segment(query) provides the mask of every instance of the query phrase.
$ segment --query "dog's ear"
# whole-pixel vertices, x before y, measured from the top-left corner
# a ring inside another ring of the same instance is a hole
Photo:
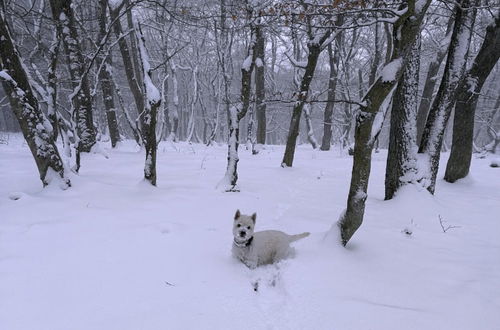
[[[240,217],[241,213],[240,215],[240,210],[238,209],[235,214],[234,219],[235,220],[236,220]]]
[[[253,213],[251,217],[251,220],[252,218],[254,225],[256,221],[256,215],[257,217],[256,213]]]

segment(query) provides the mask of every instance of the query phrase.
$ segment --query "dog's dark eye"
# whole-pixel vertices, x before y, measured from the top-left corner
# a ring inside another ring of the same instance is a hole
[[[237,224],[238,229],[240,226],[241,228],[241,224]]]
[[[250,228],[252,227],[248,226],[247,229],[250,230]]]

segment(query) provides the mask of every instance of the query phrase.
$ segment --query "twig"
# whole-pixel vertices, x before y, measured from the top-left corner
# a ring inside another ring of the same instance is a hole
[[[444,222],[447,222],[442,219],[441,215],[438,215],[440,224],[444,234],[445,233],[450,229],[459,228],[461,228],[461,226],[455,226],[449,225],[446,227],[444,226]]]

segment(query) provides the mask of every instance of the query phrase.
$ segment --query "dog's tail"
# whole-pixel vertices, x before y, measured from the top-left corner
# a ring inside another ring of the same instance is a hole
[[[310,233],[309,232],[305,232],[300,234],[294,235],[290,235],[289,237],[289,241],[292,242],[293,242],[306,237],[310,235]]]

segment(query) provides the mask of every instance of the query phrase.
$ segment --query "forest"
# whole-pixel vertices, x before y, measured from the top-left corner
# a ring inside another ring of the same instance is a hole
[[[257,225],[312,231],[314,242],[331,241],[328,249],[350,269],[343,281],[357,271],[351,259],[368,255],[347,255],[378,238],[396,242],[405,251],[404,243],[386,232],[397,227],[398,236],[412,239],[419,220],[428,235],[425,242],[440,252],[455,247],[457,252],[472,241],[478,244],[475,256],[487,250],[487,257],[500,258],[500,249],[489,233],[499,229],[500,199],[500,87],[500,4],[493,0],[0,0],[0,179],[2,183],[0,209],[7,221],[4,233],[0,219],[0,283],[2,271],[2,246],[15,252],[19,222],[28,229],[40,223],[31,218],[42,213],[41,223],[52,223],[51,212],[62,221],[73,214],[80,229],[94,239],[82,218],[127,218],[127,210],[163,233],[181,231],[169,248],[182,250],[190,234],[202,243],[205,235],[196,231],[198,221],[211,222],[222,215],[230,220],[237,208],[275,217],[267,223],[258,216]],[[353,326],[344,318],[332,328],[321,322],[301,323],[313,314],[297,318],[297,324],[279,324],[300,307],[288,304],[289,310],[266,314],[264,323],[249,323],[248,328],[365,329],[361,323]],[[480,312],[446,323],[462,305],[446,308],[445,316],[416,321],[409,328],[467,329],[479,319]],[[495,329],[500,320],[490,309],[500,307],[498,283],[487,297],[475,290],[464,301],[480,298],[475,307],[490,301],[482,329]],[[248,273],[246,277],[268,280],[270,290],[286,271],[280,267],[277,271],[268,269],[259,275]],[[397,329],[391,313],[372,328]],[[440,241],[428,229],[435,225],[439,234],[456,235],[451,242]],[[455,264],[445,252],[427,265]],[[183,311],[175,328],[195,328]],[[0,313],[0,321],[10,319],[11,329],[33,329]],[[425,247],[408,249],[415,260],[425,260]],[[469,281],[489,280],[482,258],[477,276]],[[278,303],[289,291],[264,298],[266,304]],[[106,216],[87,209],[96,203],[107,210]],[[212,319],[205,328],[232,328]],[[335,273],[330,264],[320,264],[326,276]],[[485,228],[467,232],[481,220],[486,217]],[[54,238],[57,232],[49,230],[36,239]],[[46,320],[47,329],[68,329],[63,322],[54,327]],[[390,244],[378,252],[390,260]],[[373,320],[374,311],[361,309],[367,320]],[[318,265],[297,265],[299,272]],[[56,265],[65,264],[66,257],[52,261]],[[161,224],[160,216],[167,216],[169,225]],[[214,294],[207,287],[199,286],[203,293]],[[122,228],[123,224],[111,223],[108,228]],[[24,268],[6,268],[17,274]],[[144,327],[157,330],[157,322]],[[195,253],[192,261],[206,258]],[[309,229],[307,218],[316,219]],[[291,223],[281,221],[289,213]],[[172,252],[173,263],[181,257]],[[393,296],[401,300],[404,290]],[[224,281],[237,281],[226,274]],[[90,324],[81,329],[101,328]],[[2,234],[11,239],[2,244]],[[314,255],[314,245],[305,252]],[[500,266],[491,271],[500,276]],[[101,253],[94,246],[89,253]],[[323,305],[327,297],[314,302]],[[28,266],[36,273],[37,265]]]

